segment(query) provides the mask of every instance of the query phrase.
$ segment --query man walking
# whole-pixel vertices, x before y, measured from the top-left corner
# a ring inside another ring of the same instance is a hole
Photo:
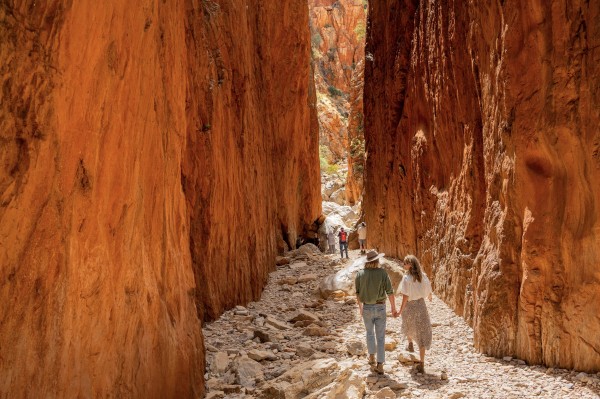
[[[346,231],[345,231],[343,227],[342,226],[339,233],[338,233],[341,256],[342,260],[344,257],[344,252],[345,250],[347,260],[349,258],[348,255],[348,235]]]
[[[392,285],[388,273],[380,267],[379,259],[385,255],[379,253],[373,249],[360,261],[365,262],[364,268],[358,271],[355,278],[355,285],[359,310],[364,322],[366,333],[367,347],[369,355],[369,363],[374,371],[380,374],[384,374],[383,365],[385,358],[386,303],[386,295],[389,300],[391,305],[392,316],[396,317],[396,308]]]

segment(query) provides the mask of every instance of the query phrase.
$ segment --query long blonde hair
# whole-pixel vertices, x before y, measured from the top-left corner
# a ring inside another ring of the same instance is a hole
[[[371,269],[378,268],[380,263],[378,259],[375,260],[370,262],[365,263],[364,268],[367,269]]]
[[[409,263],[411,266],[408,272],[413,278],[416,281],[421,282],[422,280],[422,276],[423,276],[419,260],[413,255],[411,254],[404,257],[404,263]]]

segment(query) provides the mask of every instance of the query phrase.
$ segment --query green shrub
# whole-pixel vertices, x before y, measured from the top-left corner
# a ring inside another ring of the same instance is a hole
[[[365,152],[365,142],[363,138],[356,137],[351,140],[350,147],[350,155],[351,157],[356,159],[360,159],[364,158]]]
[[[328,89],[329,94],[334,97],[339,96],[343,96],[344,93],[340,90],[333,86],[329,86]]]
[[[366,29],[365,25],[361,20],[356,26],[354,30],[355,33],[358,39],[360,40],[364,39],[364,38],[366,34]]]
[[[313,34],[311,38],[311,42],[314,47],[319,47],[321,44],[323,40],[319,32],[317,32]]]
[[[329,173],[329,175],[338,173],[339,169],[339,166],[336,164],[328,164],[325,170],[328,175]]]

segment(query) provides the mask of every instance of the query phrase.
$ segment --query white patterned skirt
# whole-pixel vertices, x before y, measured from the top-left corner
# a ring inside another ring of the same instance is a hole
[[[407,302],[406,306],[402,313],[402,321],[401,328],[402,332],[407,338],[411,338],[419,347],[429,350],[432,342],[432,327],[425,300],[423,298],[416,300]]]

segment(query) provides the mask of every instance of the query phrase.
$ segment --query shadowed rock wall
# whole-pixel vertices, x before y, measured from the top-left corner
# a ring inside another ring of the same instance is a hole
[[[188,9],[189,85],[187,96],[188,142],[183,173],[184,187],[192,218],[192,254],[199,284],[198,295],[206,310],[205,319],[214,318],[226,308],[255,298],[261,292],[277,249],[277,231],[282,232],[281,238],[294,248],[298,233],[302,233],[305,225],[311,225],[320,213],[320,177],[318,153],[318,128],[314,106],[315,96],[310,63],[310,47],[307,4],[299,1],[281,3],[262,1],[240,13],[236,2],[222,2],[217,8],[216,3],[199,1]]]
[[[367,160],[364,207],[372,243],[384,252],[399,256],[415,251],[433,278],[436,292],[474,327],[476,348],[492,355],[513,355],[531,362],[594,371],[600,370],[600,319],[596,308],[600,300],[600,74],[600,3],[583,1],[490,1],[478,2],[391,0],[369,3],[369,30],[367,34],[364,105]]]
[[[320,211],[317,135],[313,93],[308,92],[310,77],[308,15],[306,2],[294,1],[278,6],[265,1],[233,6],[232,1],[118,2],[12,1],[0,2],[0,302],[0,397],[201,397],[203,390],[204,355],[200,319],[215,316],[225,307],[258,297],[275,254],[277,234],[293,242],[305,223],[317,217]]]

